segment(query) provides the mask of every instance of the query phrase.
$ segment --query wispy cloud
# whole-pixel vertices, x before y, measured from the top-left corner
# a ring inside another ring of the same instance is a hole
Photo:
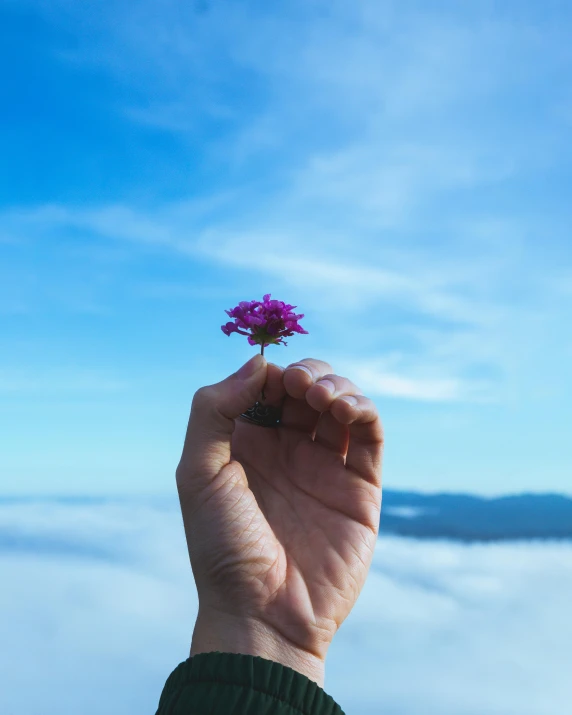
[[[90,209],[56,206],[39,207],[26,212],[9,211],[2,217],[15,233],[35,234],[40,241],[72,229],[80,231],[79,240],[86,236],[132,242],[142,248],[148,246],[184,254],[190,259],[198,259],[266,274],[323,299],[323,303],[338,309],[364,310],[377,301],[393,302],[424,314],[456,322],[477,323],[487,322],[501,312],[501,307],[477,295],[483,278],[473,265],[465,265],[459,256],[455,260],[431,258],[423,248],[399,247],[390,241],[382,245],[372,244],[368,236],[351,236],[346,226],[333,236],[324,229],[312,233],[308,223],[274,228],[269,218],[264,215],[249,229],[231,230],[226,227],[227,218],[218,229],[214,219],[206,229],[202,217],[203,201],[165,205],[158,210],[148,212],[119,205]],[[488,264],[481,261],[482,271],[494,262],[494,255],[487,258]],[[261,218],[266,225],[265,229],[258,226]]]
[[[521,248],[518,243],[499,251],[489,232],[478,225],[466,240],[473,241],[477,235],[477,249],[470,259],[463,248],[455,247],[450,256],[434,255],[421,245],[403,245],[390,238],[377,245],[368,234],[352,236],[347,225],[339,226],[334,236],[324,228],[313,233],[307,220],[290,225],[288,216],[276,224],[264,213],[249,226],[233,230],[227,226],[228,218],[217,219],[212,215],[225,201],[219,196],[211,201],[185,201],[146,211],[117,204],[88,210],[78,207],[48,206],[21,212],[10,211],[5,215],[13,230],[42,241],[72,230],[80,244],[88,238],[97,250],[99,242],[128,242],[135,250],[158,251],[181,256],[192,265],[207,265],[241,272],[294,293],[319,316],[323,330],[333,330],[345,323],[357,352],[340,356],[340,361],[373,394],[428,401],[486,401],[500,396],[499,383],[514,364],[512,353],[515,343],[526,339],[531,326],[556,305],[545,290],[534,310],[528,302],[514,303],[505,288],[507,277]],[[206,297],[203,288],[158,288],[160,295]],[[364,335],[374,356],[366,360],[360,356],[358,335]],[[222,285],[204,289],[221,298]],[[391,323],[392,314],[407,316],[403,323]],[[151,295],[154,289],[144,285],[141,290]],[[535,284],[531,280],[527,287],[529,294]],[[497,223],[491,223],[493,232],[499,230]],[[335,343],[330,350],[340,353]],[[405,340],[409,347],[398,346]]]
[[[360,363],[354,359],[346,361],[346,374],[352,374],[354,380],[366,394],[373,396],[386,396],[413,400],[442,402],[461,401],[469,401],[486,399],[487,394],[492,392],[491,386],[485,384],[478,390],[478,385],[456,378],[435,379],[427,378],[418,378],[387,372],[381,367],[375,364]],[[335,361],[343,369],[343,362]]]
[[[4,211],[0,217],[0,236],[45,248],[63,244],[62,254],[83,247],[87,268],[80,278],[85,305],[95,305],[111,284],[142,316],[153,299],[172,310],[172,322],[187,320],[188,299],[229,308],[230,298],[270,291],[300,305],[314,323],[307,343],[373,395],[436,403],[518,403],[531,425],[536,419],[528,403],[536,395],[559,395],[570,377],[568,324],[572,295],[568,289],[570,213],[564,190],[570,163],[569,122],[562,109],[570,77],[569,14],[528,4],[501,9],[485,4],[359,2],[294,0],[286,4],[216,1],[201,6],[155,0],[75,3],[64,0],[30,0],[28,5],[81,42],[55,51],[67,70],[110,79],[114,91],[104,111],[134,133],[149,131],[149,160],[159,137],[171,148],[175,180],[140,185],[138,175],[112,200],[44,203]],[[118,244],[146,270],[117,272],[108,282],[96,283],[89,256]],[[0,304],[34,309],[45,295],[17,285]],[[38,282],[59,283],[62,273],[39,275]]]

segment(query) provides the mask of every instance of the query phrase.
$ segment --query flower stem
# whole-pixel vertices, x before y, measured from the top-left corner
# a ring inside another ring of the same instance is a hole
[[[261,347],[261,354],[263,357],[264,353],[264,342],[262,342]],[[261,396],[261,400],[264,400],[265,398],[264,388],[263,386]]]

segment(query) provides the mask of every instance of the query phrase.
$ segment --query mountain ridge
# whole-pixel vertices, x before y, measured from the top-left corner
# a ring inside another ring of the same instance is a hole
[[[465,542],[552,539],[572,540],[572,498],[560,493],[533,493],[511,494],[498,497],[486,497],[464,493],[441,492],[429,493],[384,489],[379,535],[390,534],[420,539],[448,539]],[[54,503],[65,505],[100,505],[116,503],[143,503],[156,508],[178,508],[178,497],[171,494],[141,495],[61,495],[0,495],[0,507],[11,504]]]

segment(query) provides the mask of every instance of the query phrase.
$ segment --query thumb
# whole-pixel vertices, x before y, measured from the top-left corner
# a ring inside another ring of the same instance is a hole
[[[266,380],[267,370],[267,361],[261,354],[257,354],[242,366],[239,370],[220,382],[210,386],[201,387],[194,395],[182,456],[177,472],[177,486],[193,487],[192,482],[199,481],[199,488],[205,486],[205,479],[210,482],[231,459],[231,437],[235,426],[234,419],[254,404],[258,398]]]

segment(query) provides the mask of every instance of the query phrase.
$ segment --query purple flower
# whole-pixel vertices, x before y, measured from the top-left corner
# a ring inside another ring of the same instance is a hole
[[[283,338],[288,337],[295,333],[309,334],[297,322],[305,316],[301,314],[297,315],[291,311],[296,307],[277,300],[270,300],[270,294],[263,295],[263,301],[242,301],[233,309],[225,311],[229,317],[234,318],[234,322],[229,321],[220,328],[228,336],[234,332],[247,336],[250,345],[261,345],[262,354],[266,345],[283,343],[287,345]]]

